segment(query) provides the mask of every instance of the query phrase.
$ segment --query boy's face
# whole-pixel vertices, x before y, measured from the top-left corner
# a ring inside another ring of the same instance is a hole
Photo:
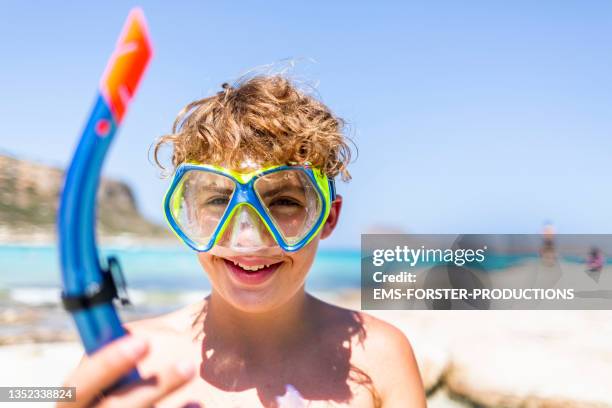
[[[307,245],[295,252],[285,252],[278,246],[270,247],[254,252],[236,252],[229,248],[218,246],[214,247],[208,252],[198,252],[198,260],[208,275],[214,290],[227,302],[235,308],[243,311],[256,313],[268,311],[288,302],[292,297],[302,289],[306,277],[312,265],[318,246],[319,240],[327,238],[334,230],[338,220],[342,204],[342,198],[338,195],[336,200],[332,203],[329,215],[320,233]],[[248,229],[236,239],[250,240]]]

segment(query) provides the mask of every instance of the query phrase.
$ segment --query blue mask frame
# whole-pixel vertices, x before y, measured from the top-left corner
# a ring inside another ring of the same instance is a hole
[[[314,168],[307,164],[303,165],[284,165],[272,166],[260,169],[247,173],[243,173],[217,166],[190,162],[181,164],[177,169],[163,201],[164,213],[171,229],[183,242],[196,251],[205,252],[211,250],[214,245],[218,243],[234,214],[241,206],[246,205],[252,208],[261,219],[269,232],[280,247],[287,252],[294,252],[304,247],[319,233],[328,217],[331,208],[331,204],[336,198],[335,183],[333,179],[329,179],[320,169]],[[316,191],[322,204],[322,209],[320,214],[310,230],[301,240],[293,244],[287,242],[265,209],[254,188],[255,181],[263,176],[285,170],[301,171],[310,180]],[[199,243],[190,238],[182,229],[177,221],[173,212],[173,202],[172,197],[176,190],[182,188],[182,182],[186,174],[191,171],[202,171],[222,175],[232,180],[236,186],[229,203],[208,242],[204,243]]]

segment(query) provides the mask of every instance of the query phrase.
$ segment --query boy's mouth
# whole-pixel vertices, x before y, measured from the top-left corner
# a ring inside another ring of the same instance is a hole
[[[279,267],[282,263],[282,261],[261,259],[252,259],[240,257],[232,259],[224,258],[223,259],[229,271],[242,283],[253,285],[261,283],[267,280]]]

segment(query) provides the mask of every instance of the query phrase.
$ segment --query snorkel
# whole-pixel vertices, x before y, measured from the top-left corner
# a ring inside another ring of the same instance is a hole
[[[86,352],[90,354],[112,341],[124,335],[125,331],[113,304],[114,298],[119,298],[124,305],[127,301],[124,283],[117,258],[111,256],[102,264],[97,250],[95,232],[96,210],[96,196],[101,170],[106,153],[122,121],[128,105],[135,92],[152,55],[152,49],[143,13],[140,9],[133,9],[129,15],[100,82],[99,91],[67,173],[60,201],[58,216],[58,235],[63,285],[62,300],[65,308],[72,314]],[[124,384],[140,379],[135,369],[118,383]]]

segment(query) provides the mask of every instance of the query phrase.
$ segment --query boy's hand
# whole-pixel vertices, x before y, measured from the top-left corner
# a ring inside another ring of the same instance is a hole
[[[156,375],[154,379],[145,380],[118,389],[100,399],[101,393],[133,369],[148,354],[149,346],[145,341],[130,336],[126,336],[108,345],[90,356],[85,357],[66,381],[64,387],[76,387],[76,401],[59,403],[56,408],[70,408],[93,407],[105,408],[110,407],[149,407],[183,385],[194,376],[194,368],[191,363],[180,363],[167,368]]]

